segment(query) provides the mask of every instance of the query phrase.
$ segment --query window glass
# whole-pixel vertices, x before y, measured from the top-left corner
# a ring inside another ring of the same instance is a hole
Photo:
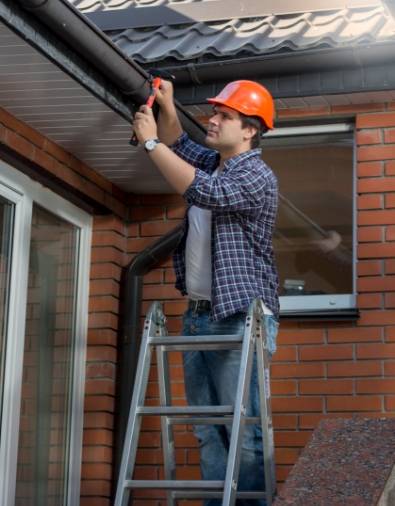
[[[61,506],[67,503],[67,490],[69,458],[73,355],[75,332],[76,267],[78,255],[78,228],[34,204],[32,221],[25,343],[24,350],[21,410],[15,506]]]
[[[6,341],[6,332],[8,317],[8,303],[9,285],[11,261],[12,227],[14,209],[14,205],[0,197],[0,415],[1,411],[3,392],[5,355]]]
[[[280,278],[280,296],[329,296],[353,293],[353,134],[349,131],[290,136],[270,137],[263,140],[263,158],[272,168],[278,178],[280,195],[278,217],[274,241],[274,245]]]

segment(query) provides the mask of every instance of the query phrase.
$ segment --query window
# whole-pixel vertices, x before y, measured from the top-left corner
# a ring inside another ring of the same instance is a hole
[[[87,317],[87,304],[91,219],[86,213],[0,161],[1,170],[0,183],[0,251],[2,262],[0,293],[1,324],[3,329],[0,342],[2,371],[0,390],[4,394],[1,409],[0,458],[0,503],[18,506],[70,506],[79,503],[79,490],[82,435],[83,404]]]
[[[274,244],[280,279],[280,300],[282,315],[291,312],[349,309],[355,306],[354,266],[354,190],[353,157],[354,145],[352,124],[334,124],[330,125],[295,127],[275,130],[263,140],[263,157],[279,178],[279,209]]]

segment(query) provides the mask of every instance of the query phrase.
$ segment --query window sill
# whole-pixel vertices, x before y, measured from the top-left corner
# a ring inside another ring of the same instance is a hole
[[[280,312],[280,320],[311,321],[348,321],[357,320],[359,317],[359,310],[356,308],[348,308],[350,309],[328,310],[306,310],[284,311]]]

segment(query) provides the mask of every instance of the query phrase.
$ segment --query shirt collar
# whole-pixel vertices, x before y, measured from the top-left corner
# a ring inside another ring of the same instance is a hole
[[[249,150],[242,153],[234,156],[226,160],[224,164],[224,169],[222,170],[229,170],[234,167],[234,166],[244,162],[249,159],[253,157],[259,156],[260,158],[262,152],[261,148],[256,148]]]

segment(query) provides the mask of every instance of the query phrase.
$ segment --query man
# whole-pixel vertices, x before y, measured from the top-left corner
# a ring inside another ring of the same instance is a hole
[[[265,88],[253,81],[236,81],[227,85],[218,96],[207,100],[213,104],[213,113],[209,120],[205,147],[193,142],[183,131],[177,116],[171,83],[163,81],[156,98],[160,108],[157,127],[151,109],[145,106],[135,115],[134,131],[151,159],[174,189],[183,196],[188,205],[184,237],[175,253],[176,287],[189,298],[188,309],[184,315],[184,335],[239,334],[243,332],[247,307],[255,298],[260,297],[264,301],[266,330],[270,354],[274,353],[278,322],[278,282],[272,247],[272,235],[276,216],[278,196],[277,181],[271,170],[261,159],[261,151],[258,147],[260,136],[273,126],[274,107],[272,98]],[[234,403],[240,360],[240,351],[193,351],[184,353],[184,368],[187,399],[190,405],[230,405]],[[208,480],[223,480],[225,476],[230,427],[197,425],[194,430],[200,444],[202,478]],[[245,426],[238,490],[261,490],[264,486],[262,444],[260,426]],[[248,411],[251,416],[259,416],[259,398],[256,365],[254,361]],[[252,500],[240,500],[237,504],[264,505],[266,501]],[[214,499],[205,501],[207,506],[220,506],[221,501]]]

